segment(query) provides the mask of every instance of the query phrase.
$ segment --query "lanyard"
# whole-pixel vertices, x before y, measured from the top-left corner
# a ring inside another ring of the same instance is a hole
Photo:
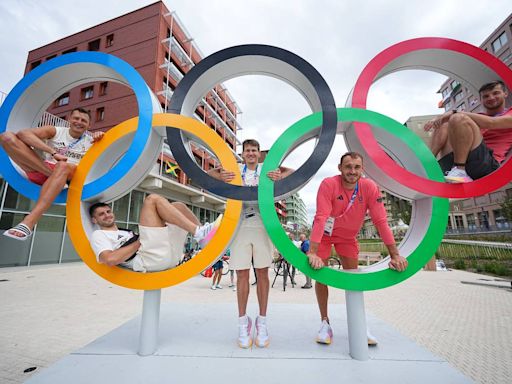
[[[244,184],[245,186],[246,184],[246,180],[247,166],[245,163],[244,166],[242,173],[242,180]],[[254,179],[258,180],[258,176],[259,177],[257,173],[259,164],[257,164],[254,175]]]
[[[357,196],[358,190],[358,182],[357,182],[354,190],[348,204],[343,213],[338,216],[335,217],[335,219],[338,219],[345,215],[347,212],[352,206]]]
[[[77,139],[73,142],[68,145],[67,148],[70,149],[71,149],[77,145],[82,139],[83,138],[85,137],[85,133],[83,134]]]

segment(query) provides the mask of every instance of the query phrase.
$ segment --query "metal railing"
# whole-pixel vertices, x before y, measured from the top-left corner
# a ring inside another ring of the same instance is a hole
[[[70,126],[68,121],[47,112],[44,112],[39,121],[38,126],[43,126],[47,125],[64,127],[68,127]]]

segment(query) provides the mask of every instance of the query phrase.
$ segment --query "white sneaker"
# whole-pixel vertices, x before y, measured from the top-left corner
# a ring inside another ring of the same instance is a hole
[[[461,169],[455,166],[446,174],[445,179],[448,183],[465,183],[473,181],[473,179],[469,176],[468,175],[464,169]]]
[[[235,285],[236,284],[231,283],[227,286],[230,288],[234,287]]]
[[[267,347],[269,344],[269,338],[268,331],[266,323],[266,317],[257,316],[256,321],[256,330],[257,334],[256,335],[255,342],[258,347],[263,348]]]
[[[327,320],[323,320],[321,324],[321,327],[317,335],[316,342],[322,344],[327,344],[327,345],[331,344],[333,336],[333,332],[331,327]]]
[[[217,284],[216,287],[218,289],[222,289],[223,287],[219,284]]]
[[[194,238],[198,243],[201,248],[204,248],[211,239],[215,234],[219,226],[223,216],[222,214],[212,223],[201,226],[198,226],[194,235]]]
[[[238,344],[240,348],[246,349],[252,347],[252,321],[250,317],[246,316],[239,318],[239,323],[238,325],[239,329]]]
[[[235,286],[233,286],[232,291],[235,292],[237,291],[237,287]]]
[[[215,285],[212,285],[211,288],[212,290],[216,290],[217,289]]]
[[[367,328],[367,332],[368,346],[375,346],[379,343],[378,342],[375,336],[372,335],[368,329]]]

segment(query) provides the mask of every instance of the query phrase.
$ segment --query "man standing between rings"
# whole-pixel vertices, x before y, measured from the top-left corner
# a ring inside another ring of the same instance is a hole
[[[250,348],[252,344],[252,321],[246,312],[250,287],[249,282],[249,274],[252,260],[257,278],[257,295],[259,306],[259,316],[255,319],[256,331],[255,344],[259,347],[267,347],[269,343],[266,316],[270,283],[269,282],[268,270],[272,262],[273,245],[266,232],[256,203],[244,203],[242,222],[231,246],[230,267],[237,271],[237,296],[239,316],[239,328],[238,345],[242,348]],[[261,153],[259,144],[255,139],[244,140],[242,156],[244,163],[239,165],[244,186],[258,186],[262,165],[259,161]],[[208,171],[210,175],[220,180],[227,182],[233,180],[235,173],[219,168]],[[282,167],[266,174],[271,180],[276,181],[291,173],[291,169]]]
[[[399,255],[392,232],[387,222],[386,212],[378,186],[371,179],[361,178],[363,171],[363,160],[361,155],[355,152],[348,152],[341,157],[338,167],[341,174],[326,178],[321,182],[317,195],[317,209],[310,238],[310,250],[308,254],[309,262],[312,268],[319,269],[327,265],[333,244],[342,264],[344,270],[356,270],[358,266],[359,247],[356,237],[363,225],[365,216],[368,210],[372,220],[389,252],[390,258],[389,267],[397,271],[404,271],[408,264],[406,259]],[[333,334],[328,315],[328,287],[318,281],[314,284],[321,317],[321,325],[316,341],[322,344],[331,344]],[[368,334],[368,344],[373,346],[377,343],[374,337]]]
[[[4,235],[17,240],[27,240],[32,234],[34,227],[41,217],[50,207],[57,196],[73,176],[78,163],[95,141],[101,140],[105,132],[95,132],[89,135],[90,121],[90,111],[80,108],[74,108],[68,119],[69,127],[48,125],[29,129],[22,130],[16,133],[10,132],[5,132],[0,135],[0,144],[11,159],[26,173],[29,180],[42,186],[39,197],[32,211],[16,226],[4,232]]]
[[[431,150],[435,156],[440,155],[439,165],[446,174],[445,178],[447,182],[456,183],[468,182],[485,176],[496,170],[510,155],[512,147],[512,108],[506,108],[506,100],[508,92],[503,82],[499,80],[483,85],[479,90],[480,100],[485,112],[483,114],[453,110],[447,112],[426,123],[424,127],[425,131],[433,130]]]

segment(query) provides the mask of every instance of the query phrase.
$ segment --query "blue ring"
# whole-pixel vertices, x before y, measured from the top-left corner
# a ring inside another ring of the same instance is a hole
[[[6,98],[0,109],[0,134],[7,130],[7,122],[14,107],[25,91],[45,75],[61,67],[72,64],[87,63],[99,64],[112,69],[124,78],[136,96],[139,113],[139,117],[137,129],[130,146],[119,162],[104,175],[84,186],[82,199],[87,199],[100,194],[120,180],[120,178],[130,171],[133,165],[142,153],[151,133],[153,109],[151,95],[149,89],[141,75],[128,63],[114,56],[99,52],[77,52],[63,55],[48,61],[35,68],[19,81]],[[27,180],[16,171],[5,151],[0,146],[0,172],[6,180],[16,191],[33,200],[38,200],[41,187]],[[55,199],[55,203],[65,203],[67,198],[67,190],[63,190]]]

